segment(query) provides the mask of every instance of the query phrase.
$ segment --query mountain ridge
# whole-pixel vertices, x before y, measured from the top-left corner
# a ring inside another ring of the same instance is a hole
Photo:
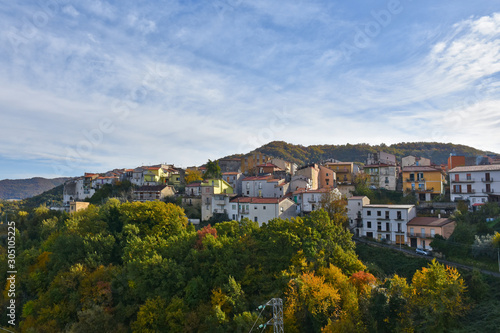
[[[40,194],[50,190],[55,187],[59,186],[69,179],[69,177],[61,177],[49,179],[41,177],[34,177],[27,179],[8,179],[0,180],[0,199],[4,200],[11,199],[24,199],[32,197]]]

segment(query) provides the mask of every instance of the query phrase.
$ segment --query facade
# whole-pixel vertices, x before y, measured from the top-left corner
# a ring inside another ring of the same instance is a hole
[[[90,203],[88,202],[87,202],[74,201],[69,204],[69,213],[73,213],[88,208],[88,207]]]
[[[134,190],[133,193],[135,201],[139,201],[141,202],[161,200],[168,196],[172,196],[176,193],[173,187],[168,185],[144,185]]]
[[[332,190],[327,188],[323,188],[321,189],[314,190],[300,189],[292,193],[292,199],[297,206],[297,212],[300,213],[306,214],[319,209],[320,207],[320,203],[322,196]]]
[[[404,157],[403,156],[401,165],[404,169],[404,167],[413,166],[431,166],[431,160],[426,158],[420,157],[416,157],[411,155],[409,156]]]
[[[312,189],[312,180],[309,178],[305,176],[295,174],[297,175],[292,176],[291,180],[289,184],[289,191],[293,192],[298,190],[302,188],[303,189]]]
[[[369,184],[370,188],[382,188],[393,191],[396,190],[397,182],[397,168],[395,165],[379,164],[370,164],[364,166],[364,173],[370,175]]]
[[[295,203],[288,198],[266,198],[244,197],[237,197],[230,200],[230,202],[227,206],[227,211],[230,219],[239,220],[246,218],[259,223],[260,226],[272,219],[277,218],[287,219],[297,216],[296,207]]]
[[[247,177],[242,180],[242,196],[255,197],[278,198],[283,197],[286,193],[288,189],[284,179],[276,179],[271,175],[267,175],[263,176],[257,176]]]
[[[273,164],[269,162],[267,163],[261,164],[256,166],[258,174],[273,174],[276,172],[285,171],[283,170],[274,164]]]
[[[445,218],[435,217],[414,217],[407,225],[407,234],[409,238],[410,247],[432,250],[430,245],[435,235],[440,235],[445,238],[449,238],[455,229],[456,223],[455,221]]]
[[[442,169],[429,166],[410,166],[406,167],[403,167],[402,171],[403,191],[406,192],[415,192],[415,193],[420,201],[430,201],[435,197],[445,193],[446,175]]]
[[[242,193],[242,181],[244,177],[242,173],[240,172],[223,172],[223,180],[230,184],[230,185],[233,189],[234,193],[241,195]]]
[[[317,164],[311,164],[304,167],[303,167],[296,171],[295,176],[304,176],[308,178],[312,181],[311,188],[312,189],[318,189],[319,187],[319,174],[320,170]]]
[[[252,174],[257,172],[256,168],[257,166],[258,165],[266,163],[270,161],[271,157],[263,154],[261,153],[256,152],[252,154],[245,157],[241,158],[241,172],[247,174],[252,173]]]
[[[63,193],[63,206],[65,210],[69,211],[70,203],[74,201],[82,201],[93,196],[95,192],[91,185],[92,183],[92,177],[79,177],[79,178],[68,181],[64,184]]]
[[[353,162],[328,162],[324,165],[336,173],[336,181],[337,185],[354,185],[355,166]]]
[[[500,165],[495,164],[493,165],[461,166],[451,169],[449,172],[450,179],[451,201],[458,201],[463,200],[469,202],[469,208],[472,209],[489,201],[498,202],[500,194]]]
[[[336,175],[334,171],[328,168],[323,166],[319,166],[319,174],[318,176],[319,188],[333,188],[335,187]]]
[[[185,191],[185,195],[188,196],[192,197],[201,196],[201,181],[197,182],[194,182],[187,185],[186,184]]]
[[[361,225],[355,228],[355,233],[360,236],[363,236],[380,240],[384,240],[389,243],[396,244],[407,244],[408,240],[407,235],[407,223],[416,217],[416,209],[414,205],[373,205],[369,204],[363,206],[361,217],[362,218]]]
[[[287,171],[285,172],[291,175],[294,175],[297,169],[298,169],[297,164],[289,162],[279,158],[272,158],[269,162],[275,165],[281,169]]]
[[[222,173],[232,172],[236,172],[237,173],[241,172],[241,158],[227,158],[223,159],[220,159],[217,161],[221,170]]]
[[[359,236],[359,231],[362,225],[362,217],[363,207],[370,204],[370,199],[365,196],[352,196],[347,199],[347,214],[349,221],[349,229],[352,231],[357,231],[358,233],[356,236]]]
[[[120,178],[117,176],[100,176],[92,180],[92,188],[96,190],[97,190],[103,187],[103,185],[107,184],[112,185],[116,183]]]
[[[392,154],[387,153],[380,151],[381,152],[373,153],[369,153],[367,158],[366,165],[382,164],[391,165],[395,166],[397,164],[396,161],[396,156]]]
[[[201,183],[201,214],[202,220],[207,220],[212,217],[214,213],[224,213],[225,206],[229,201],[231,197],[235,196],[233,188],[225,180],[221,179],[207,179]]]

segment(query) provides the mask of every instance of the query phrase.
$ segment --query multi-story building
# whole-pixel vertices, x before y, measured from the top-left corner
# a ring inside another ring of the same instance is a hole
[[[234,193],[241,195],[242,193],[242,181],[244,177],[242,173],[240,172],[223,172],[223,180],[230,184],[230,185],[233,189]]]
[[[485,203],[491,201],[498,202],[500,195],[500,165],[495,164],[493,165],[459,166],[449,170],[451,195],[451,201],[458,201],[463,200],[469,202],[469,208],[472,209]]]
[[[270,161],[270,162],[286,172],[287,173],[293,176],[298,168],[297,164],[289,162],[279,158],[272,158]]]
[[[256,170],[257,165],[263,164],[269,162],[271,158],[271,157],[261,153],[257,152],[254,153],[245,157],[241,158],[241,172],[246,174],[250,174],[250,173],[254,174],[258,172],[258,170]]]
[[[271,175],[266,175],[264,176],[255,176],[247,177],[242,180],[242,195],[250,197],[259,197],[278,198],[282,197],[286,194],[288,189],[288,185],[284,179],[276,179]]]
[[[368,153],[368,155],[366,163],[368,165],[380,164],[391,165],[395,166],[397,164],[395,155],[387,153],[380,151],[381,152],[373,153]]]
[[[381,240],[383,239],[389,243],[400,244],[405,244],[408,242],[407,233],[407,223],[416,217],[416,209],[414,205],[374,205],[368,204],[363,206],[361,217],[362,219],[360,226],[356,227],[357,231],[354,232],[360,236],[364,236]]]
[[[207,220],[212,217],[214,213],[224,213],[225,206],[229,201],[230,197],[235,196],[233,189],[225,180],[221,179],[207,179],[201,183],[201,214],[202,220]]]
[[[133,193],[135,201],[139,201],[141,202],[161,200],[168,196],[172,196],[176,193],[173,187],[168,185],[144,185],[135,189],[134,189]]]
[[[389,190],[396,190],[397,180],[398,178],[397,173],[397,169],[396,165],[380,164],[369,164],[364,166],[364,173],[370,176],[369,183],[370,188],[381,188]]]
[[[297,211],[295,203],[288,198],[267,198],[245,197],[237,197],[231,199],[229,203],[226,206],[229,218],[235,220],[239,220],[246,218],[259,223],[260,226],[272,219],[277,218],[287,219],[297,216]]]
[[[420,157],[416,157],[411,155],[409,156],[404,157],[403,156],[401,165],[404,169],[404,167],[413,166],[431,166],[431,160],[426,158]]]
[[[328,168],[335,172],[337,185],[354,185],[355,166],[353,162],[327,162],[323,165]]]
[[[435,217],[414,217],[407,225],[407,234],[409,238],[409,245],[414,248],[418,247],[424,249],[432,250],[430,245],[435,235],[440,235],[445,238],[449,238],[453,232],[456,225],[456,222],[447,218]]]
[[[362,217],[363,207],[370,204],[370,199],[365,196],[352,196],[347,199],[347,214],[349,221],[349,229],[354,232],[359,237],[359,231],[362,226]]]
[[[306,214],[316,210],[320,209],[320,203],[323,195],[327,194],[332,189],[326,188],[322,188],[314,190],[302,189],[292,192],[292,199],[297,206],[298,213]]]
[[[402,169],[403,192],[415,192],[419,201],[430,201],[435,197],[445,193],[446,175],[444,171],[441,168],[429,166],[407,166]]]
[[[311,189],[318,189],[319,187],[319,176],[320,170],[317,164],[311,164],[301,168],[296,171],[295,176],[304,176],[308,178],[312,181],[312,185]]]
[[[336,180],[336,175],[335,171],[334,171],[329,168],[320,165],[319,167],[319,171],[318,178],[319,188],[334,188],[336,184],[335,182]]]

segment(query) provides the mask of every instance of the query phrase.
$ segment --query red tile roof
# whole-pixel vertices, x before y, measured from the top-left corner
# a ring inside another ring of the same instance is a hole
[[[252,181],[263,180],[272,179],[273,176],[271,175],[267,175],[265,176],[252,176],[244,178],[243,181]]]
[[[441,227],[449,223],[454,222],[454,221],[447,218],[427,217],[416,217],[407,223],[407,225],[412,226],[430,226]]]

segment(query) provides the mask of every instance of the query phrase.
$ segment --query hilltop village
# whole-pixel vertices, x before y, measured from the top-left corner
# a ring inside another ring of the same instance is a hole
[[[365,165],[352,162],[342,162],[333,159],[299,167],[282,159],[257,153],[241,158],[226,158],[198,167],[180,168],[166,164],[138,167],[134,169],[117,169],[101,174],[87,173],[64,184],[63,200],[65,210],[74,211],[87,207],[89,199],[101,189],[127,182],[131,184],[128,194],[120,199],[135,201],[176,200],[186,207],[188,217],[193,224],[198,224],[202,221],[216,221],[249,219],[261,225],[274,218],[288,218],[305,215],[326,206],[331,200],[345,200],[349,227],[353,234],[381,240],[394,244],[403,244],[430,250],[429,243],[436,234],[448,238],[453,232],[456,222],[443,216],[455,210],[458,202],[466,203],[469,210],[473,211],[488,202],[498,202],[500,195],[500,160],[494,156],[468,157],[451,155],[447,164],[435,165],[427,158],[411,156],[403,157],[399,162],[394,155],[380,151],[368,154]],[[374,190],[405,194],[407,204],[371,204],[369,198],[356,192],[358,186]],[[434,216],[419,216],[416,208],[427,208]]]

